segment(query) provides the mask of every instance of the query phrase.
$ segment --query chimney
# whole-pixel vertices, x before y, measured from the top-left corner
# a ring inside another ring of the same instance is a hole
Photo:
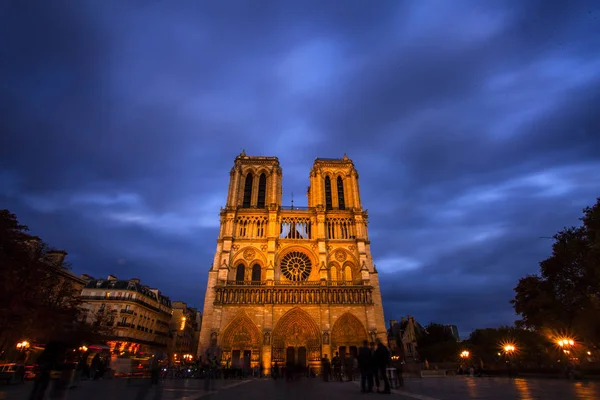
[[[87,274],[83,274],[80,276],[80,280],[81,279],[87,282],[94,280],[95,280],[95,278]]]
[[[393,320],[393,319],[389,321],[390,325],[390,328],[394,327],[397,323],[397,320]]]
[[[51,263],[56,266],[62,266],[64,260],[68,253],[66,251],[60,250],[53,250],[46,252],[46,259]]]
[[[107,280],[110,281],[114,281],[119,279],[115,276],[111,274],[111,275],[108,276]]]
[[[140,284],[140,279],[138,278],[133,278],[129,280],[131,281],[130,282],[138,284]]]

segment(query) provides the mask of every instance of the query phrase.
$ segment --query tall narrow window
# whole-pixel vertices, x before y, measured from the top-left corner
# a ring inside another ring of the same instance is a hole
[[[344,194],[343,181],[342,179],[339,175],[337,178],[337,182],[338,202],[338,206],[340,210],[345,210],[345,203]]]
[[[251,200],[253,181],[253,177],[252,173],[248,173],[245,180],[244,192],[243,203],[243,207],[245,208],[249,208],[251,204]]]
[[[261,280],[261,269],[260,265],[256,264],[255,264],[252,269],[252,281],[255,282],[260,282]]]
[[[263,172],[263,174],[261,174],[259,179],[258,196],[257,207],[259,208],[263,208],[265,207],[266,185],[266,176]]]
[[[240,282],[243,281],[244,281],[245,268],[243,264],[239,264],[236,271],[236,281]]]
[[[332,210],[332,200],[331,181],[328,175],[325,178],[325,192],[326,210]]]

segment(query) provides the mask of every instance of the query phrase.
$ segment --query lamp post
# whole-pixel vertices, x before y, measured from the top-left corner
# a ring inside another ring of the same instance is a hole
[[[16,347],[19,352],[19,359],[21,362],[21,358],[24,365],[27,361],[28,355],[29,355],[28,350],[31,344],[27,341],[25,340],[16,344]]]
[[[572,368],[571,367],[571,360],[574,358],[571,354],[575,345],[575,341],[571,338],[566,337],[562,337],[557,339],[557,344],[562,351],[567,360],[567,365],[565,366],[566,370],[565,372],[568,379],[570,377]]]
[[[470,356],[470,355],[469,351],[465,350],[460,353],[461,363],[461,368],[460,368],[462,371],[469,370],[466,368],[463,369],[463,365],[467,366],[466,365]]]
[[[509,378],[513,378],[512,363],[512,356],[516,350],[516,349],[515,345],[511,344],[505,344],[503,348],[505,354],[507,358],[506,362],[508,367],[508,374]]]

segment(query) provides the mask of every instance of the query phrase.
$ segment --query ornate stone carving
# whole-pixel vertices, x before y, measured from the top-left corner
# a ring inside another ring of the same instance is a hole
[[[317,243],[313,243],[312,245],[311,243],[311,248],[312,250],[316,250],[318,248],[318,244]]]
[[[287,347],[306,347],[309,360],[320,360],[321,333],[320,330],[307,312],[297,307],[285,313],[277,323],[272,335],[273,357],[273,361],[284,361],[283,356]]]
[[[252,322],[248,316],[243,314],[234,317],[232,321],[223,332],[221,345],[224,351],[237,350],[250,350],[259,351],[261,343],[261,334],[257,326]]]
[[[350,245],[349,247],[348,245],[348,249],[351,251],[354,251],[356,247],[354,245]]]
[[[335,255],[335,259],[340,262],[341,262],[345,261],[347,257],[346,253],[342,250],[337,250],[334,255]]]
[[[238,244],[236,244],[232,246],[232,248],[234,251],[238,251],[240,247]]]
[[[261,245],[261,251],[263,251],[263,252],[267,250],[268,246],[266,244],[262,244],[264,245]]]
[[[333,325],[331,336],[332,345],[336,348],[340,346],[361,346],[363,340],[367,340],[367,333],[365,328],[358,318],[352,314],[347,312],[342,315]]]
[[[372,342],[376,342],[375,341],[377,337],[377,331],[375,329],[371,329],[373,330],[370,330],[369,334]]]
[[[292,281],[303,281],[309,278],[312,268],[311,261],[304,253],[297,251],[292,251],[284,256],[281,261],[281,271],[286,278]]]
[[[271,343],[271,333],[268,331],[264,333],[264,339],[263,344],[266,345],[270,345]]]
[[[329,333],[328,331],[324,331],[323,334],[323,343],[324,345],[328,345],[329,343]]]
[[[256,254],[256,253],[254,249],[253,248],[249,248],[245,250],[244,249],[243,256],[247,261],[253,260]]]

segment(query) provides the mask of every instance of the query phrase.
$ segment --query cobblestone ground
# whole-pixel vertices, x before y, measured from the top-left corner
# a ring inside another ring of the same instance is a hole
[[[497,400],[519,399],[526,400],[540,399],[547,400],[600,400],[600,382],[579,382],[556,380],[531,379],[485,378],[450,377],[450,378],[406,379],[406,386],[400,389],[393,389],[392,395],[360,394],[358,382],[323,382],[318,379],[307,379],[289,382],[266,379],[244,380],[219,380],[211,390],[205,391],[203,380],[167,380],[156,386],[151,386],[148,381],[134,381],[118,380],[81,382],[80,387],[69,390],[64,400],[195,400],[199,399],[230,400],[307,400],[336,399],[349,400],[371,398],[391,398],[403,400],[461,400],[474,399]],[[0,386],[0,400],[27,400],[32,387],[32,382],[22,385]]]

